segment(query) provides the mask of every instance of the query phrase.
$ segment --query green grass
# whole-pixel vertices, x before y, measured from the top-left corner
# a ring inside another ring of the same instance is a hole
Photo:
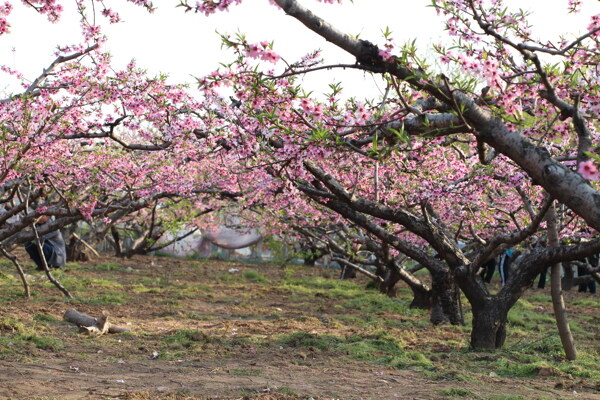
[[[33,316],[33,320],[35,321],[42,322],[55,322],[59,321],[57,318],[51,315],[45,314],[36,314]]]
[[[277,389],[276,388],[276,392],[292,396],[297,396],[297,393],[293,390],[290,388],[284,386]]]
[[[106,294],[97,296],[85,297],[78,297],[77,301],[84,304],[93,305],[121,305],[127,303],[128,298],[129,297],[122,293],[112,293],[110,294]]]
[[[594,297],[582,298],[574,300],[571,304],[572,306],[583,307],[600,307],[600,297],[596,296]]]
[[[421,370],[430,370],[434,367],[430,359],[422,352],[417,351],[405,350],[405,344],[397,338],[384,331],[376,331],[368,335],[355,335],[344,337],[323,334],[319,335],[305,332],[297,332],[280,336],[277,342],[283,346],[298,348],[317,349],[321,351],[338,354],[354,360],[369,362],[402,369],[409,368]]]
[[[63,349],[63,345],[62,341],[49,337],[45,337],[36,335],[33,335],[26,337],[26,340],[32,342],[38,349],[56,351]]]
[[[118,271],[123,270],[123,268],[119,263],[113,262],[108,262],[104,263],[98,264],[93,267],[94,270],[99,271]]]
[[[64,286],[71,290],[78,290],[87,291],[92,290],[96,288],[103,288],[122,289],[123,285],[118,282],[114,280],[99,278],[78,277],[72,276],[59,276],[61,277],[56,276]]]
[[[41,350],[57,351],[63,348],[63,342],[49,335],[44,335],[39,328],[34,325],[27,325],[12,318],[2,318],[0,321],[0,348],[4,349],[0,354],[4,355],[16,352],[26,353],[28,343]]]
[[[264,374],[264,371],[259,369],[232,369],[228,371],[230,374],[238,376],[260,376]]]
[[[477,399],[480,397],[477,397],[474,393],[469,390],[461,388],[452,388],[448,389],[444,389],[438,390],[438,394],[450,398],[462,398]]]
[[[261,275],[258,272],[251,270],[244,272],[243,277],[247,280],[253,283],[268,283],[269,281],[267,278]]]
[[[537,306],[526,300],[520,299],[510,311],[508,315],[508,319],[509,329],[516,327],[523,328],[528,331],[534,331],[538,330],[538,327],[548,324],[553,324],[555,321],[552,315],[546,312],[541,311]],[[550,310],[549,306],[543,309],[545,310],[543,311]]]
[[[314,289],[325,290],[323,289],[347,292],[364,291],[362,287],[353,282],[345,280],[335,280],[318,277],[314,277],[310,278],[293,278],[284,280],[284,285],[293,288],[303,288],[306,290]]]

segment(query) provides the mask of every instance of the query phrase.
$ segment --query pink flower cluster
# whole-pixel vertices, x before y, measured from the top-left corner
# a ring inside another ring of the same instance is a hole
[[[323,116],[323,109],[321,105],[317,104],[316,104],[309,99],[307,98],[302,98],[300,102],[300,106],[304,112],[316,118],[319,118]]]
[[[120,22],[121,19],[118,13],[109,8],[102,10],[102,15],[108,18],[111,24],[112,23],[116,23]]]
[[[568,8],[569,12],[574,12],[576,13],[580,11],[581,5],[582,4],[581,0],[569,0]]]
[[[585,178],[593,181],[600,180],[600,172],[597,168],[593,160],[591,159],[586,161],[579,163],[578,172]]]
[[[378,53],[381,58],[385,61],[388,62],[393,60],[392,49],[393,51],[394,46],[392,43],[392,38],[388,37],[385,44],[384,45],[384,49],[380,49]]]
[[[46,14],[49,21],[55,24],[59,20],[63,10],[63,5],[57,4],[57,0],[31,0],[29,1],[23,1],[23,3],[30,6],[34,8],[41,14]]]
[[[7,2],[0,6],[0,35],[1,35],[8,32],[9,25],[7,20],[4,17],[9,15],[10,14],[12,10],[12,5]]]
[[[90,203],[79,205],[79,210],[81,214],[86,220],[90,220],[92,219],[92,215],[95,208],[97,201],[93,200],[89,202]]]
[[[230,5],[234,3],[236,4],[240,4],[242,0],[223,0],[219,1],[206,0],[202,1],[197,1],[194,8],[195,12],[199,12],[204,14],[208,16],[217,12],[215,11],[224,11],[228,9]]]
[[[591,22],[589,26],[586,28],[590,31],[592,31],[600,28],[600,14],[598,14],[591,17]],[[600,32],[596,32],[594,36],[596,36],[600,35]]]
[[[270,48],[270,44],[266,41],[263,41],[258,44],[251,44],[247,46],[247,56],[251,58],[264,60],[272,63],[276,63],[280,59],[279,55]]]

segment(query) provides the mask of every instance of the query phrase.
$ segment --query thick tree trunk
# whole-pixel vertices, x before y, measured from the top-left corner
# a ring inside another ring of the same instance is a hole
[[[574,280],[574,275],[573,266],[570,262],[566,262],[562,264],[564,267],[564,276],[561,281],[561,285],[563,290],[567,291],[571,290],[571,289],[575,283]]]
[[[383,281],[379,283],[378,287],[381,293],[383,293],[390,297],[396,297],[396,292],[397,292],[395,287],[396,283],[400,280],[400,275],[394,269],[390,268],[386,268],[383,274],[378,273],[379,276],[382,276]]]
[[[346,265],[342,265],[341,267],[340,278],[342,280],[352,279],[356,278],[356,271],[355,269],[351,267]]]
[[[480,303],[472,304],[473,321],[471,335],[471,347],[475,350],[491,350],[501,348],[504,344],[506,337],[506,331],[507,317],[509,309],[495,298],[491,298]]]
[[[303,260],[304,260],[303,262],[304,266],[307,266],[314,267],[317,259],[319,258],[317,257],[312,255],[310,256],[305,256]]]
[[[116,227],[112,225],[111,230],[111,234],[113,238],[114,242],[115,252],[115,256],[119,257],[122,253],[122,248],[120,235]]]
[[[384,281],[379,284],[379,290],[391,297],[396,297],[397,293],[396,283],[401,280],[406,283],[413,293],[413,299],[410,305],[410,308],[429,310],[432,308],[431,289],[425,283],[418,279],[411,273],[395,264],[391,263],[388,267],[382,265],[378,267],[378,275],[383,277]]]
[[[317,260],[322,257],[326,253],[320,249],[316,247],[310,247],[312,248],[308,248],[304,249],[304,265],[307,266],[315,266]]]
[[[413,299],[410,305],[410,308],[427,310],[432,309],[432,300],[431,291],[426,291],[418,289],[411,288],[413,295]]]
[[[464,319],[460,302],[460,291],[449,273],[432,273],[432,292],[431,290],[432,305],[431,322],[434,324],[449,322],[454,325],[460,325],[464,324]]]

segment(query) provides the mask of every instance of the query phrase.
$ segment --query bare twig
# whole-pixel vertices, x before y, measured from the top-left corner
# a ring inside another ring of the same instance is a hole
[[[28,298],[30,297],[30,288],[27,279],[21,266],[16,256],[8,252],[4,247],[0,247],[0,252],[14,264],[19,274],[23,284],[25,297]]]

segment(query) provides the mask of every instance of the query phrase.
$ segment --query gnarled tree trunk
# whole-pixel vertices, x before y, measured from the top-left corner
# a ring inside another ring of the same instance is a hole
[[[464,319],[460,302],[460,291],[454,280],[449,273],[432,273],[432,283],[431,296],[432,302],[431,323],[438,324],[449,322],[454,325],[460,325],[464,324]]]
[[[486,300],[479,303],[472,303],[473,322],[471,334],[471,347],[476,350],[491,350],[503,347],[506,337],[506,327],[509,308],[496,298],[491,297]]]

